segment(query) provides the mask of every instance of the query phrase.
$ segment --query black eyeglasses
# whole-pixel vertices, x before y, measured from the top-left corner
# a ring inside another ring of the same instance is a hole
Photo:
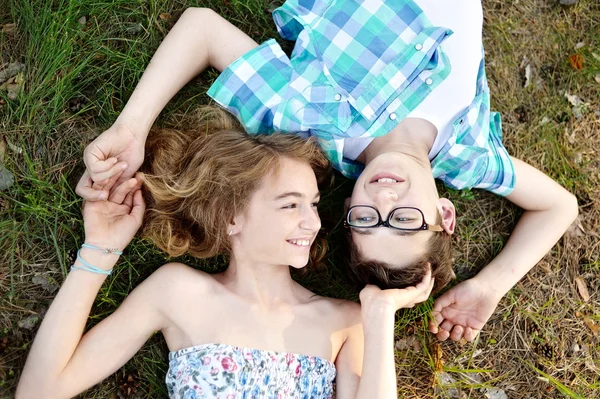
[[[423,212],[420,209],[412,207],[398,207],[393,209],[388,215],[387,220],[383,220],[378,210],[374,207],[366,205],[356,205],[349,208],[344,223],[345,227],[360,228],[374,228],[382,226],[400,230],[411,231],[428,230],[438,232],[444,231],[441,225],[431,225],[426,223]]]

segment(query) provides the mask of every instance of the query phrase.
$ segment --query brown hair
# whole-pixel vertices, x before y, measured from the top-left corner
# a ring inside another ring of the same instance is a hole
[[[427,265],[431,264],[432,276],[436,279],[431,293],[436,293],[446,286],[454,277],[452,266],[451,236],[444,231],[434,233],[428,242],[428,249],[425,255],[415,262],[403,268],[396,268],[386,263],[373,260],[367,260],[363,258],[357,246],[353,241],[350,233],[348,233],[348,262],[352,278],[361,288],[368,284],[376,285],[382,289],[393,288],[404,288],[418,284],[423,278],[427,270]],[[441,224],[441,218],[438,214],[437,224]]]
[[[220,108],[205,106],[198,109],[192,130],[156,129],[150,133],[146,146],[147,159],[142,168],[143,191],[147,206],[142,234],[171,256],[191,255],[198,258],[206,258],[231,252],[230,241],[227,232],[227,225],[239,214],[245,211],[252,195],[267,175],[277,173],[281,158],[285,157],[308,163],[315,173],[320,188],[331,183],[331,166],[315,142],[290,134],[250,135],[244,132],[230,114]],[[310,265],[319,263],[326,251],[326,241],[319,236],[311,249]]]

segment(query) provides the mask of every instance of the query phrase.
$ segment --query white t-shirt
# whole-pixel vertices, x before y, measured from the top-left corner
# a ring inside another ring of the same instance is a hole
[[[437,128],[438,133],[429,155],[430,160],[434,158],[452,133],[452,124],[463,110],[471,104],[475,96],[478,71],[482,56],[482,42],[483,12],[480,0],[413,0],[420,7],[433,25],[451,29],[454,33],[442,43],[442,48],[450,60],[451,71],[448,77],[419,104],[407,117],[416,118],[421,118],[430,122]],[[344,139],[344,157],[355,160],[374,138],[359,138]]]

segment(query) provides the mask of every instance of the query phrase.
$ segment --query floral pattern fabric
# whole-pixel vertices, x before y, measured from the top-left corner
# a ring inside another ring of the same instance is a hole
[[[289,399],[328,399],[333,398],[333,383],[336,373],[335,365],[329,361],[319,357],[288,353],[259,350],[222,344],[206,344],[183,349],[169,353],[169,367],[166,377],[166,383],[170,399],[192,399],[213,398],[232,399],[236,398],[251,399]]]

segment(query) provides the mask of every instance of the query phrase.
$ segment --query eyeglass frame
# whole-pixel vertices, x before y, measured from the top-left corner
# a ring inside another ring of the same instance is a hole
[[[353,228],[364,229],[375,228],[381,226],[403,231],[425,231],[440,232],[445,231],[441,225],[429,224],[425,221],[424,213],[418,208],[414,207],[397,207],[391,210],[388,215],[386,220],[384,221],[378,209],[373,206],[367,205],[354,205],[347,210],[344,222],[344,228]],[[417,228],[401,228],[393,226],[389,223],[391,216],[399,209],[410,209],[418,211],[422,215],[423,224]],[[348,220],[351,210],[358,207],[365,207],[373,209],[378,214],[378,223],[372,226],[352,226]]]

